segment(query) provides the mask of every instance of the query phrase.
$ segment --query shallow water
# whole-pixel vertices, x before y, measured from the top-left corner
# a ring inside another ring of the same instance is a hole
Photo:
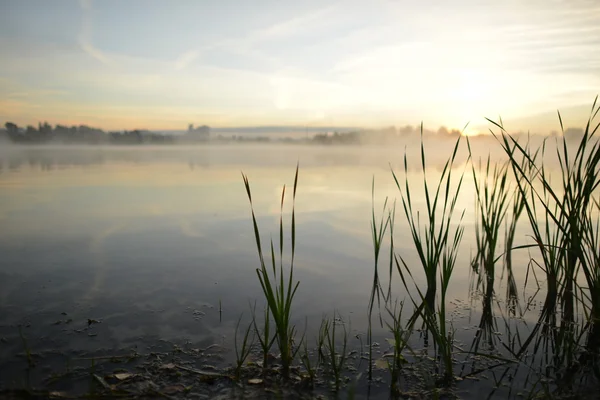
[[[401,199],[390,172],[390,163],[400,173],[404,148],[360,147],[248,146],[230,146],[121,148],[99,147],[10,147],[0,151],[0,337],[0,388],[15,387],[26,381],[26,363],[19,326],[30,350],[40,358],[30,378],[35,386],[52,371],[63,368],[69,359],[104,356],[134,348],[141,353],[174,344],[204,347],[216,343],[231,349],[234,327],[241,313],[248,317],[251,303],[263,304],[255,269],[258,263],[248,201],[239,171],[249,175],[255,210],[265,241],[277,232],[281,185],[288,184],[287,218],[291,207],[289,196],[297,160],[301,163],[297,201],[297,247],[295,276],[301,281],[294,307],[295,322],[302,327],[307,323],[309,338],[315,334],[322,316],[338,312],[351,328],[350,347],[356,349],[367,328],[367,308],[373,273],[373,257],[370,231],[372,182],[375,178],[375,210],[380,210],[385,197]],[[469,347],[480,318],[479,300],[472,296],[469,261],[475,250],[473,240],[474,201],[472,183],[467,179],[457,209],[465,209],[465,236],[449,293],[449,316],[457,331],[457,340]],[[410,262],[415,255],[398,206],[395,249]],[[459,384],[461,397],[476,397],[495,386],[489,379]],[[530,299],[535,291],[522,289],[528,258],[526,252],[514,255],[516,277],[525,300]],[[535,321],[539,311],[534,297],[530,311],[518,320]],[[385,373],[381,372],[383,382],[370,395],[386,397]],[[382,341],[381,352],[385,352],[385,330],[376,326],[375,339]],[[225,352],[219,362],[226,364],[233,360],[233,352]],[[501,303],[506,284],[502,280],[496,291]],[[396,297],[409,301],[405,292],[395,285]],[[440,169],[441,161],[433,160],[432,176]],[[421,176],[416,170],[411,178],[417,184]],[[418,163],[418,152],[407,151]],[[381,270],[387,275],[387,257]],[[99,321],[88,326],[88,319]]]

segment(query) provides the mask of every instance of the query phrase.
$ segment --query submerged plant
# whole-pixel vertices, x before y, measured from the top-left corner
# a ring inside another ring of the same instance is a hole
[[[293,348],[296,334],[296,329],[291,320],[291,309],[294,297],[299,285],[299,281],[294,281],[293,275],[296,237],[295,224],[295,200],[297,187],[299,166],[297,166],[294,181],[292,199],[291,230],[291,257],[290,266],[286,273],[283,267],[283,249],[284,245],[283,222],[283,207],[285,196],[285,184],[282,190],[279,226],[279,268],[277,268],[274,244],[272,238],[270,243],[271,263],[271,272],[267,267],[261,243],[260,234],[254,211],[249,181],[246,175],[242,174],[251,209],[253,226],[260,265],[256,270],[259,281],[275,326],[275,335],[281,358],[283,375],[287,378],[294,357],[298,350]]]

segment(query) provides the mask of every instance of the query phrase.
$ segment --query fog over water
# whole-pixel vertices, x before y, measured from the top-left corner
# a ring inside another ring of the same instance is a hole
[[[404,180],[403,157],[407,153],[410,182],[418,186],[422,180],[419,146],[416,142],[400,146],[218,145],[184,146],[8,146],[0,150],[0,249],[0,335],[9,343],[0,347],[2,379],[17,379],[19,373],[14,355],[21,351],[17,326],[26,325],[29,345],[37,351],[62,351],[74,356],[126,348],[150,349],[162,340],[182,343],[187,340],[201,347],[219,342],[230,346],[237,317],[249,311],[249,303],[264,301],[254,269],[259,266],[250,217],[250,210],[240,172],[249,176],[255,210],[264,241],[276,236],[282,185],[292,186],[297,161],[300,167],[296,206],[297,234],[296,277],[301,281],[294,307],[294,320],[301,326],[307,321],[312,335],[322,316],[337,311],[351,322],[353,335],[364,333],[373,269],[373,258],[370,229],[373,181],[377,214],[387,197],[398,202],[395,233],[396,251],[408,260],[416,261],[391,168]],[[467,146],[463,139],[454,173],[466,172],[457,209],[465,211],[463,222],[466,232],[448,296],[452,315],[460,326],[476,326],[478,311],[469,294],[470,260],[474,252],[474,189],[467,160]],[[434,183],[454,145],[453,139],[427,142],[427,180]],[[491,147],[494,159],[504,159],[499,143],[491,138],[472,142],[473,153],[484,160]],[[529,257],[525,252],[514,254],[516,278],[523,282]],[[93,337],[76,332],[85,326],[87,319],[99,320]],[[289,229],[290,196],[285,203],[286,235]],[[417,189],[413,195],[416,209],[425,205]],[[399,285],[394,290],[400,300],[409,298]],[[419,266],[413,270],[418,283],[423,281]],[[519,244],[530,240],[521,232]],[[535,321],[535,314],[524,317]],[[222,305],[221,319],[217,308]]]

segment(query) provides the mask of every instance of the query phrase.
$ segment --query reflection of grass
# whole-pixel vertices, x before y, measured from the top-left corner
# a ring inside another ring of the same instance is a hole
[[[255,304],[252,310],[252,321],[254,328],[255,334],[259,341],[263,356],[263,372],[266,372],[269,352],[276,338],[275,336],[270,334],[271,330],[269,310],[268,308],[265,308],[263,325],[262,333],[259,329],[256,321]]]
[[[26,339],[22,331],[22,327],[20,325],[18,328],[20,337],[22,342],[26,358],[28,365],[29,368],[33,368],[35,365],[30,348],[29,347]]]
[[[368,322],[367,339],[369,352],[368,355],[368,379],[372,380],[373,360],[372,320],[372,314],[377,300],[378,307],[381,307],[381,298],[384,297],[384,301],[388,301],[391,290],[392,260],[392,255],[390,255],[390,285],[387,296],[383,292],[379,275],[379,263],[380,255],[386,231],[390,228],[390,252],[393,252],[393,213],[390,213],[386,219],[385,214],[388,200],[386,197],[383,207],[383,213],[381,220],[377,220],[375,213],[374,198],[374,179],[372,182],[372,209],[371,232],[374,259],[373,278],[368,308]]]
[[[517,284],[514,275],[512,256],[517,226],[520,217],[524,210],[527,200],[525,193],[515,187],[513,191],[512,204],[509,222],[505,232],[504,254],[505,262],[505,267],[503,272],[506,272],[507,278],[506,300],[508,309],[511,315],[515,316],[518,308],[519,310],[519,315],[523,312],[520,308]],[[530,168],[524,157],[522,157],[520,163],[522,169],[528,174],[530,173]],[[531,155],[534,162],[537,158],[538,154],[537,152]]]
[[[474,162],[472,165],[472,174],[474,182],[476,197],[476,213],[478,217],[475,224],[476,236],[475,240],[477,251],[472,263],[473,270],[479,275],[478,286],[483,292],[482,317],[474,344],[476,352],[481,338],[487,338],[491,348],[493,344],[493,333],[496,329],[496,325],[493,310],[492,303],[494,296],[495,268],[498,258],[496,253],[499,246],[501,228],[507,213],[510,195],[510,189],[507,182],[508,168],[507,164],[491,166],[489,154],[484,169],[479,161],[479,171],[475,170]],[[470,144],[467,138],[470,156],[472,156]]]
[[[319,341],[325,345],[319,349],[320,353],[333,378],[335,391],[339,391],[343,370],[347,355],[347,346],[348,336],[346,328],[340,317],[336,320],[334,312],[334,319],[324,319],[321,325],[319,335]],[[336,330],[336,325],[341,325],[343,329],[342,340],[341,346],[338,346]]]
[[[245,362],[251,351],[255,336],[254,333],[251,335],[252,327],[254,322],[249,325],[243,333],[242,343],[241,341],[240,347],[238,347],[238,337],[239,327],[242,319],[241,315],[236,325],[234,337],[234,347],[236,355],[236,364],[235,373],[236,379],[240,379],[242,368]]]
[[[316,375],[320,365],[320,356],[318,356],[315,364],[311,360],[312,358],[308,348],[308,340],[305,339],[303,342],[302,352],[300,357],[302,364],[306,370],[311,385],[315,385],[314,384],[316,377]],[[322,350],[318,350],[318,354],[320,354]]]
[[[406,348],[410,349],[408,342],[411,332],[403,326],[402,316],[403,304],[402,302],[396,302],[393,308],[389,307],[386,307],[391,322],[386,322],[389,331],[392,335],[392,339],[391,339],[393,350],[392,360],[388,362],[388,367],[391,377],[390,391],[393,397],[398,395],[399,391],[398,387],[397,387],[402,366],[406,363],[403,353]]]
[[[279,251],[280,265],[277,269],[273,239],[270,244],[271,260],[271,273],[267,268],[261,243],[260,234],[253,207],[250,186],[247,176],[242,174],[246,190],[251,207],[252,219],[257,249],[260,261],[260,266],[256,271],[269,309],[275,325],[275,335],[280,353],[284,376],[288,376],[290,366],[297,350],[292,349],[296,332],[295,326],[291,324],[291,307],[299,282],[294,282],[293,278],[296,234],[295,229],[295,200],[298,178],[298,167],[297,165],[294,181],[292,200],[293,201],[291,223],[291,259],[287,277],[284,277],[283,260],[283,207],[285,196],[285,185],[282,190],[281,201],[279,232]]]

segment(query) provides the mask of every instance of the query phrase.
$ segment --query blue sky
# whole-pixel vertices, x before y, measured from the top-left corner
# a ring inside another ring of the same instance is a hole
[[[600,88],[600,1],[426,1],[418,2],[394,0],[349,1],[147,0],[0,0],[0,120],[28,124],[43,120],[53,123],[84,123],[109,129],[139,128],[160,129],[184,128],[190,122],[221,126],[260,125],[350,125],[373,126],[415,124],[424,119],[426,125],[461,127],[467,122],[477,125],[486,116],[502,115],[507,120],[540,114],[557,108],[572,109],[590,105]],[[527,119],[540,127],[551,126],[541,120]]]

